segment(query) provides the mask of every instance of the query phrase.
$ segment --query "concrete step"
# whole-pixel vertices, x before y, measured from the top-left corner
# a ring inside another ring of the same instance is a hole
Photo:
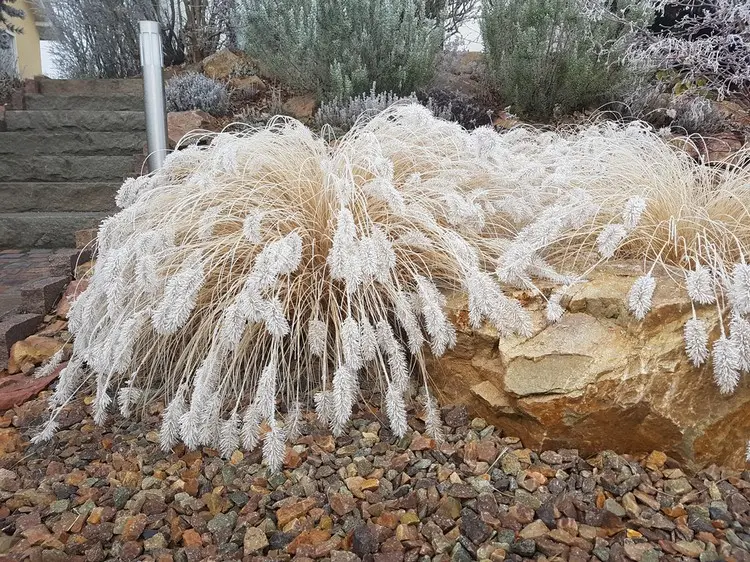
[[[22,248],[69,248],[75,246],[75,232],[82,229],[96,227],[109,213],[60,212],[58,213],[0,213],[0,249]]]
[[[121,181],[126,177],[135,175],[137,158],[133,155],[125,156],[41,156],[5,155],[0,160],[0,182],[20,182],[47,181],[52,182],[105,181],[112,182]]]
[[[122,184],[119,182],[90,182],[68,183],[62,182],[46,183],[28,182],[26,183],[0,183],[0,212],[9,213],[34,212],[113,212],[117,210],[114,200],[117,191]]]
[[[7,131],[34,130],[73,130],[110,132],[125,131],[145,131],[145,113],[141,111],[81,111],[75,110],[61,111],[10,110],[5,112]]]
[[[81,79],[83,80],[69,79],[62,80],[42,78],[38,81],[41,94],[53,94],[57,95],[64,94],[97,95],[107,96],[113,94],[129,94],[134,95],[143,94],[143,84],[142,79],[138,78],[114,79]]]
[[[93,132],[79,131],[47,132],[39,130],[28,131],[0,132],[0,154],[47,155],[63,154],[76,155],[130,155],[143,152],[146,141],[146,132]]]
[[[98,111],[144,111],[144,95],[128,94],[113,94],[106,96],[101,96],[74,94],[51,95],[30,93],[24,95],[24,107],[28,110],[75,110]]]

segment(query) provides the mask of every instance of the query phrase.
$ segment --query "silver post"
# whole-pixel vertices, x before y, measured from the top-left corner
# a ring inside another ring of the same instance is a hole
[[[167,152],[167,125],[162,67],[163,63],[163,57],[159,23],[154,21],[140,21],[140,53],[143,79],[148,148],[149,155],[147,160],[149,171],[153,172],[162,166]]]

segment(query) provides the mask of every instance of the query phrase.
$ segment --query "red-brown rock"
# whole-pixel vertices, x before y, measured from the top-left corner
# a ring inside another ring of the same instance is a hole
[[[171,112],[167,114],[168,137],[171,147],[174,147],[186,134],[194,132],[210,132],[218,130],[217,121],[206,112],[199,110],[190,110],[192,111],[175,112]]]

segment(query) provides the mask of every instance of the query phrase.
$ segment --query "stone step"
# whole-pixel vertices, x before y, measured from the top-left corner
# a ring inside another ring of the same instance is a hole
[[[128,94],[113,94],[106,96],[99,96],[76,94],[66,94],[54,95],[29,93],[24,95],[24,108],[28,110],[75,110],[98,111],[144,111],[144,95]]]
[[[75,234],[78,230],[96,227],[103,219],[107,217],[109,213],[85,212],[50,212],[39,213],[25,212],[23,213],[0,213],[0,249],[22,248],[69,248],[75,246]]]
[[[143,95],[143,84],[142,79],[138,78],[114,79],[64,79],[64,80],[41,78],[38,82],[41,94],[52,94],[56,95],[67,94],[95,95],[106,96],[114,94],[120,94]]]
[[[91,182],[67,183],[63,182],[43,183],[28,182],[26,183],[0,183],[0,212],[9,213],[34,212],[68,212],[72,211],[85,212],[116,212],[114,198],[121,182]]]
[[[0,249],[19,248],[69,248],[75,245],[75,232],[84,228],[94,228],[111,213],[0,213]]]
[[[0,154],[49,155],[61,154],[78,155],[130,155],[143,152],[146,142],[145,132],[88,132],[84,131],[52,132],[36,131],[25,131],[0,132]]]
[[[121,181],[126,177],[135,175],[137,158],[133,155],[119,156],[41,156],[5,155],[0,160],[0,182],[22,182],[47,181],[52,182],[105,181],[112,182]]]
[[[73,130],[110,132],[125,131],[145,131],[145,113],[141,111],[81,111],[77,110],[61,111],[10,110],[5,112],[7,131],[36,130]]]

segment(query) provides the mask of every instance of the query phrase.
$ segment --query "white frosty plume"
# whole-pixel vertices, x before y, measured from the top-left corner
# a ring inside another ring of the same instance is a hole
[[[639,320],[643,320],[651,308],[653,294],[656,287],[656,280],[650,273],[637,279],[631,288],[627,298],[628,306],[631,313]]]

